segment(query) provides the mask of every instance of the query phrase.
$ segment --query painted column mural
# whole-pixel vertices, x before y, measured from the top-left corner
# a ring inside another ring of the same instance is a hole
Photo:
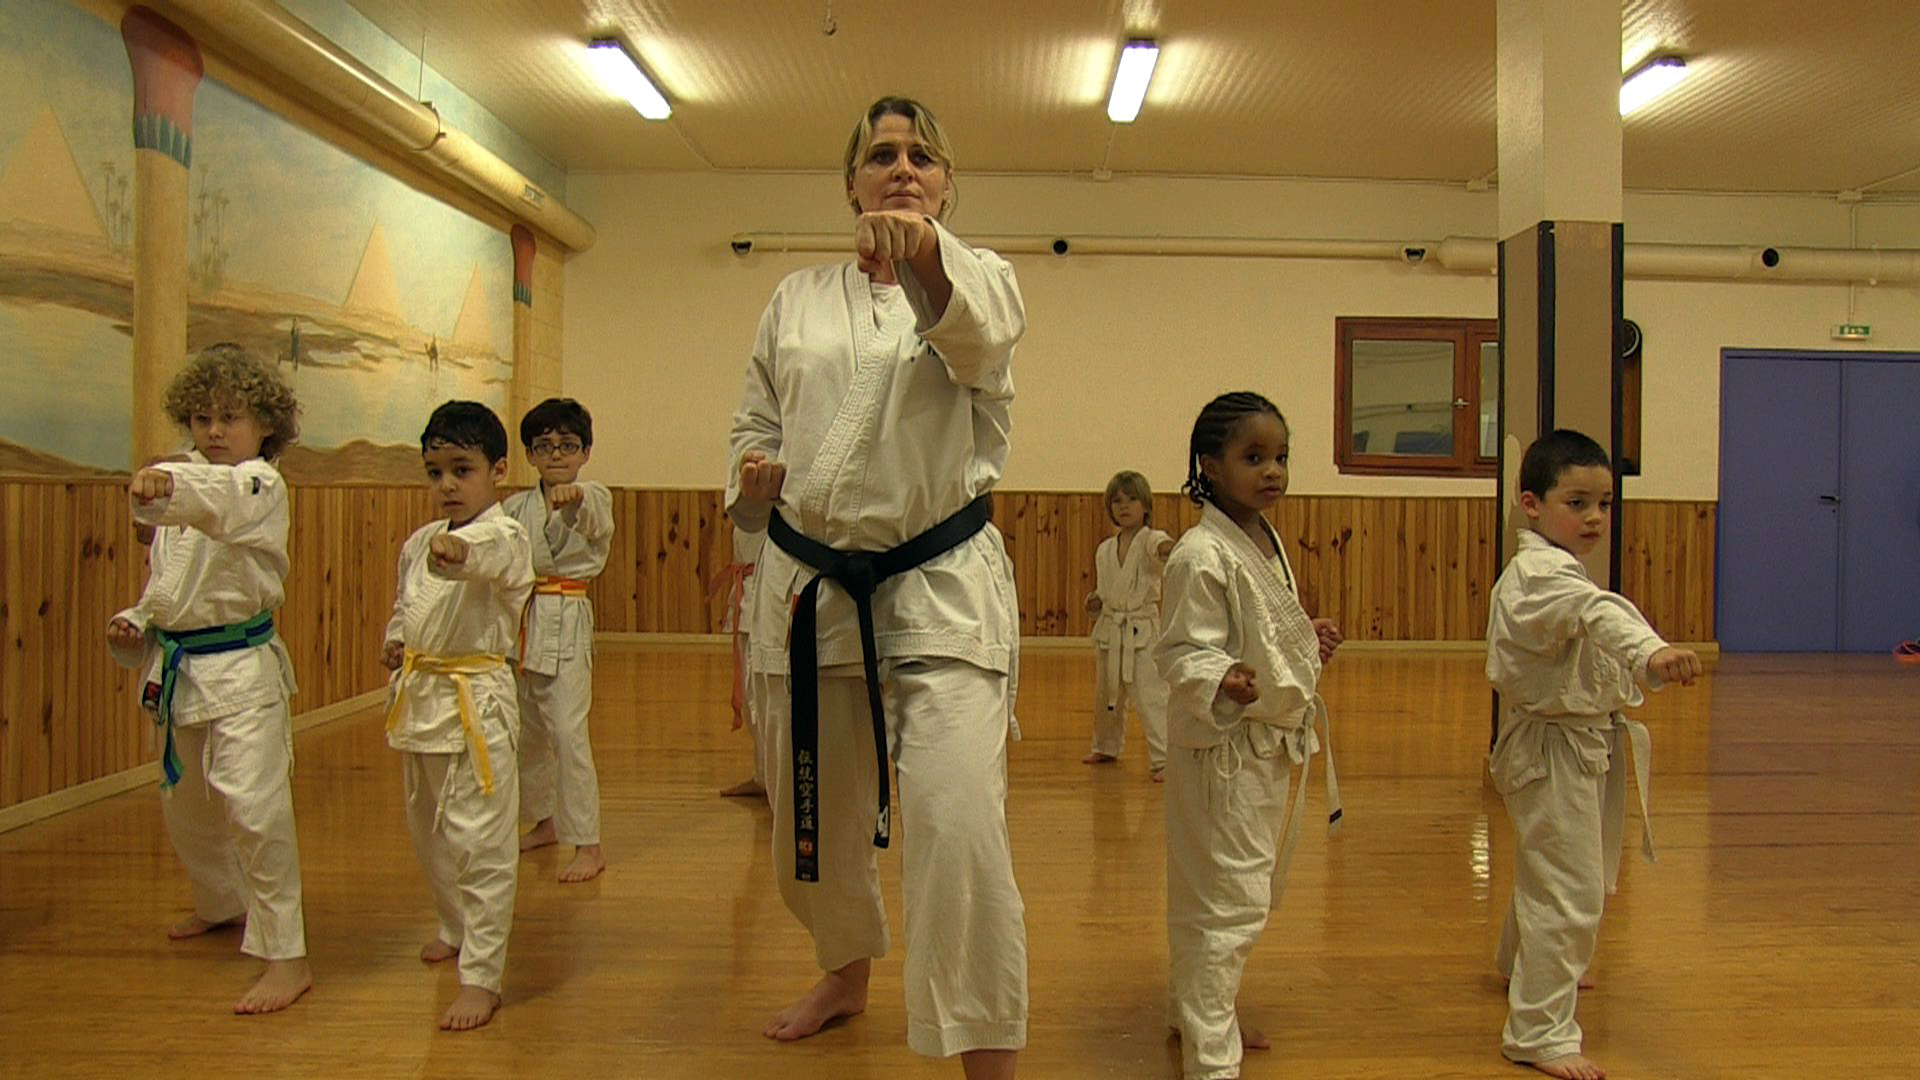
[[[132,467],[171,451],[178,442],[177,431],[160,406],[164,389],[184,362],[187,346],[187,257],[194,94],[205,72],[197,44],[181,29],[146,7],[135,6],[128,10],[119,24],[133,73],[134,203],[134,275],[132,293]]]
[[[514,375],[509,396],[508,414],[504,418],[512,443],[519,419],[534,404],[530,390],[534,327],[532,314],[534,263],[537,250],[536,239],[532,231],[524,224],[515,224],[510,231],[513,259],[512,299],[513,303],[512,352]],[[522,454],[512,456],[510,482],[532,485],[537,480]]]

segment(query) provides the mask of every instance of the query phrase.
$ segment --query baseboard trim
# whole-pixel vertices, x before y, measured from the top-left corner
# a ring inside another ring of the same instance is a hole
[[[728,644],[732,638],[728,634],[629,632],[602,631],[596,634],[596,640],[603,644],[636,645],[694,651]],[[1436,652],[1455,653],[1484,652],[1486,645],[1482,639],[1460,640],[1349,640],[1341,647],[1345,651],[1386,652]],[[1084,636],[1024,636],[1021,640],[1021,648],[1027,651],[1072,650],[1093,651],[1091,640]],[[1720,650],[1717,642],[1689,643],[1675,642],[1676,646],[1689,648],[1706,655],[1718,656]]]
[[[136,766],[22,802],[0,810],[0,834],[148,785],[156,783],[155,762],[149,761]],[[293,719],[293,730],[298,733],[384,704],[386,689],[380,688],[297,715]]]

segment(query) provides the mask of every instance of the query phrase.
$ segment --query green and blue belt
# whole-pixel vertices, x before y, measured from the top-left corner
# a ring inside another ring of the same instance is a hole
[[[171,789],[182,776],[183,770],[176,746],[172,707],[181,665],[187,656],[212,655],[263,646],[273,640],[275,629],[271,612],[263,612],[245,623],[180,632],[153,629],[162,651],[161,673],[157,700],[153,702],[154,722],[165,730],[164,745],[161,761],[163,772],[162,789]]]

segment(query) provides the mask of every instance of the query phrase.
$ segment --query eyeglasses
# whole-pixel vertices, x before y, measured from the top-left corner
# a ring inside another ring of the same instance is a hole
[[[533,455],[541,457],[571,456],[582,452],[584,444],[576,439],[551,440],[547,439],[537,439],[531,444],[530,449]]]

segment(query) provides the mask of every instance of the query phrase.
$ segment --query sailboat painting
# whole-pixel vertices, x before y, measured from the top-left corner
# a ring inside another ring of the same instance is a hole
[[[433,406],[451,398],[479,400],[504,413],[512,370],[513,261],[508,236],[224,87],[212,73],[192,93],[187,173],[186,236],[187,355],[215,342],[233,341],[278,364],[302,403],[302,438],[281,465],[295,483],[414,483],[419,476],[418,434]],[[0,380],[0,477],[80,477],[126,472],[131,465],[134,257],[141,210],[129,49],[116,22],[63,0],[9,0],[0,7],[0,91],[12,107],[0,111]]]

